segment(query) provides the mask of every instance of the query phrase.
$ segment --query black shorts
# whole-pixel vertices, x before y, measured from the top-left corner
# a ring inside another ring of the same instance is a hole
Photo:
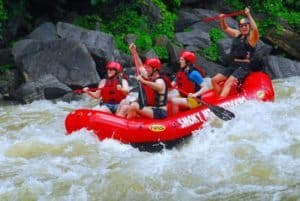
[[[251,69],[248,63],[239,63],[235,62],[233,65],[237,67],[229,67],[225,69],[221,72],[221,74],[227,77],[229,77],[231,75],[236,78],[241,82],[242,82],[247,75],[251,72]]]
[[[167,117],[167,113],[165,109],[162,109],[158,107],[152,107],[153,114],[153,118],[156,119],[162,119]]]

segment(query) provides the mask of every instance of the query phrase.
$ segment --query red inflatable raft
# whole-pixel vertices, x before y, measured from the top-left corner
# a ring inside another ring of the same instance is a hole
[[[139,119],[129,120],[99,111],[90,109],[79,109],[68,114],[65,120],[65,127],[68,135],[83,128],[93,131],[98,137],[101,140],[109,138],[118,140],[123,143],[129,143],[136,147],[140,148],[140,150],[155,151],[159,150],[164,147],[172,147],[183,139],[191,135],[193,131],[201,128],[208,116],[214,115],[209,108],[205,104],[197,108],[170,115],[166,118],[161,120],[151,119]],[[212,89],[202,96],[202,99],[209,104],[228,108],[250,99],[254,99],[264,101],[274,101],[274,92],[272,82],[267,74],[260,72],[254,72],[249,75],[238,89],[232,89],[229,96],[225,99],[220,99]]]

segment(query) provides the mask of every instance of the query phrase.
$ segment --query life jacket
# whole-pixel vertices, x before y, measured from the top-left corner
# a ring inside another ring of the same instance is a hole
[[[206,77],[207,74],[204,69],[200,66],[193,66],[193,68],[199,72],[203,78]]]
[[[239,36],[234,39],[233,40],[231,48],[231,54],[234,59],[251,59],[254,53],[256,48],[251,46],[248,42],[247,40],[247,36],[243,37],[243,36],[241,33]]]
[[[118,84],[122,85],[122,79],[123,78],[119,79],[115,77],[110,79],[108,78],[106,78],[105,84],[103,88],[102,87],[101,92],[102,102],[105,103],[116,104],[120,103],[120,101],[126,97],[126,94],[119,90],[117,90],[117,86]]]
[[[165,92],[161,94],[154,90],[149,86],[144,84],[141,84],[144,96],[143,97],[145,101],[145,106],[153,106],[158,107],[165,106],[167,103],[167,95],[168,89],[167,85],[165,81],[162,77],[159,77],[151,81],[155,82],[158,79],[163,79],[165,83]],[[141,94],[139,94],[139,101],[141,101]]]
[[[190,80],[189,76],[192,71],[196,70],[196,69],[192,67],[187,72],[186,68],[182,69],[181,69],[177,72],[176,81],[177,87],[178,85],[180,95],[184,97],[186,97],[186,94],[182,94],[180,91],[183,91],[187,93],[193,93],[197,91],[201,88],[198,84],[191,80]]]

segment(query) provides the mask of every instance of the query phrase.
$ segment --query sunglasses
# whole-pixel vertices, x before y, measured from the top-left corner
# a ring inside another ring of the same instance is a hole
[[[239,26],[240,28],[245,27],[250,24],[248,23],[243,23],[239,24]]]

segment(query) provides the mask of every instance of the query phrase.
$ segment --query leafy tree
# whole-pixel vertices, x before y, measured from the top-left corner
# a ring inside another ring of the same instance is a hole
[[[257,0],[247,1],[248,5],[243,4],[244,1],[238,0],[227,0],[225,1],[235,9],[242,9],[246,6],[250,6],[252,13],[264,15],[263,20],[258,20],[257,23],[258,23],[261,35],[263,35],[266,31],[272,27],[275,27],[278,32],[282,29],[280,22],[281,19],[284,19],[291,26],[297,31],[300,27],[300,15],[299,11],[300,5],[300,0],[288,0],[284,1],[280,0],[264,0],[266,1]]]
[[[2,36],[3,32],[3,27],[4,23],[7,19],[8,18],[6,9],[4,7],[3,0],[0,0],[0,39],[1,39],[4,37]]]
[[[168,57],[167,51],[164,47],[160,47],[154,46],[153,42],[155,38],[161,35],[165,35],[169,38],[174,37],[174,23],[176,19],[175,13],[170,12],[168,7],[163,1],[159,0],[154,0],[152,1],[160,10],[163,18],[161,22],[155,23],[151,21],[148,16],[140,12],[141,3],[145,3],[141,0],[136,1],[126,1],[128,2],[120,1],[114,2],[114,4],[119,3],[118,6],[114,6],[114,10],[111,10],[111,13],[117,13],[117,15],[111,16],[100,16],[95,14],[93,15],[82,16],[75,21],[75,24],[91,29],[95,29],[95,25],[98,24],[100,25],[100,30],[109,33],[113,35],[118,48],[125,52],[128,52],[128,46],[126,43],[125,38],[127,34],[132,33],[136,35],[137,37],[136,45],[143,50],[148,50],[152,48],[155,50],[159,57],[163,59]],[[111,3],[110,1],[96,0],[90,3],[101,5]],[[171,4],[167,4],[170,6],[179,6],[181,0],[176,0]]]

